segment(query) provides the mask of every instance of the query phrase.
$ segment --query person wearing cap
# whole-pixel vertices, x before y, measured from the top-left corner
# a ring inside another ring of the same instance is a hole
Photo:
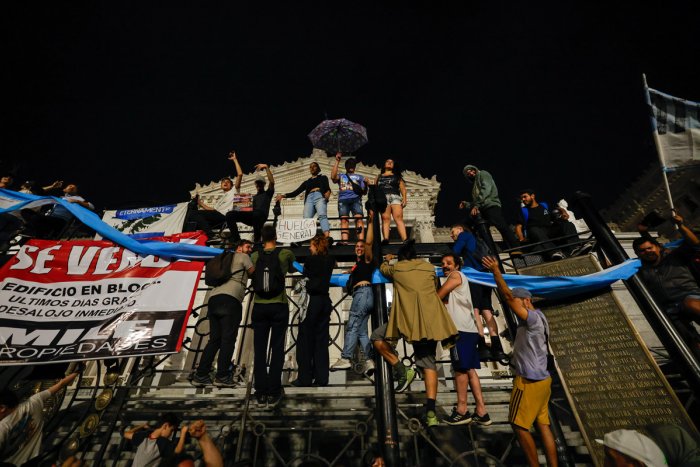
[[[534,423],[540,433],[548,466],[554,466],[558,464],[555,441],[550,427],[548,404],[551,393],[551,378],[547,365],[549,327],[544,314],[533,306],[531,293],[523,288],[509,289],[500,271],[498,259],[494,257],[484,257],[482,263],[493,275],[499,292],[520,321],[514,342],[511,363],[515,375],[509,410],[509,420],[530,466],[539,466],[535,441],[529,430]]]
[[[596,439],[596,443],[604,445],[605,455],[604,466],[609,467],[661,467],[669,465],[662,451],[656,443],[650,438],[634,430],[624,429],[619,429],[605,434],[603,439]]]
[[[461,201],[459,204],[460,209],[468,209],[470,216],[475,218],[480,215],[497,229],[501,234],[503,239],[509,248],[514,248],[519,246],[518,240],[505,219],[502,210],[502,206],[494,179],[489,172],[477,168],[476,166],[469,164],[464,167],[463,174],[472,187],[471,192],[471,201]]]

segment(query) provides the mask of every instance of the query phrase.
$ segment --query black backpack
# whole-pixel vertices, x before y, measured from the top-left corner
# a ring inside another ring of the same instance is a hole
[[[472,255],[477,261],[480,265],[484,257],[492,255],[488,245],[483,239],[476,235],[475,234],[476,242],[476,247]]]
[[[205,277],[205,285],[212,287],[218,287],[230,280],[233,274],[231,270],[232,264],[235,254],[235,252],[227,250],[206,262]]]
[[[259,251],[255,266],[255,270],[253,274],[252,285],[255,293],[260,297],[264,299],[269,299],[279,295],[285,290],[285,276],[281,268],[279,257],[279,252],[275,250],[271,252]]]

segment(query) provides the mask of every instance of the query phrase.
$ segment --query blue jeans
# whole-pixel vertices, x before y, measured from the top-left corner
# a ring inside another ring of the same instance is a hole
[[[317,213],[320,224],[322,232],[330,232],[330,227],[327,216],[327,204],[328,202],[324,196],[318,191],[315,192],[312,192],[307,195],[305,201],[303,214],[303,218],[313,218]]]
[[[355,289],[352,302],[348,321],[346,325],[346,331],[344,345],[341,355],[342,358],[348,359],[352,359],[356,347],[359,340],[365,358],[370,358],[371,343],[369,338],[367,329],[370,313],[373,307],[373,294],[372,287],[360,287]]]

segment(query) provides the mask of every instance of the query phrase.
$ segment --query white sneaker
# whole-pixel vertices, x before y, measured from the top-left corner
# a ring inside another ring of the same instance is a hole
[[[352,362],[348,359],[343,358],[339,358],[330,368],[330,371],[346,370],[352,368]]]
[[[364,373],[368,377],[373,375],[375,371],[375,364],[373,360],[368,358],[365,362],[365,366]]]

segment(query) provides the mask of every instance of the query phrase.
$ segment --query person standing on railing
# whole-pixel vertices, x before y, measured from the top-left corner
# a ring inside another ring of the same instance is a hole
[[[295,387],[327,386],[329,377],[329,351],[328,347],[330,316],[333,308],[329,294],[330,280],[337,261],[329,252],[329,245],[328,238],[323,235],[318,235],[311,239],[309,247],[311,254],[305,261],[303,273],[309,280],[306,286],[309,300],[305,315],[301,320],[297,339],[297,352],[298,378],[291,383]]]
[[[386,209],[381,213],[382,219],[382,233],[383,237],[382,244],[388,244],[389,242],[391,219],[393,216],[400,238],[404,243],[407,239],[407,233],[403,216],[403,211],[408,202],[407,191],[401,170],[395,162],[391,159],[387,159],[384,164],[380,173],[375,182],[380,192],[384,194],[386,198]]]
[[[267,219],[269,214],[271,201],[274,195],[275,181],[272,172],[267,164],[260,163],[255,166],[257,173],[255,182],[256,194],[252,195],[252,205],[242,209],[238,206],[234,205],[233,209],[226,214],[226,222],[231,234],[231,240],[235,242],[241,239],[237,226],[237,222],[253,227],[253,242],[260,242],[261,238],[261,230]],[[264,169],[268,182],[268,186],[265,190],[265,178],[261,175]],[[239,171],[240,166],[236,158],[236,166]]]
[[[210,328],[209,340],[203,351],[199,365],[191,380],[191,384],[196,387],[203,387],[209,385],[220,387],[233,387],[237,384],[230,368],[235,347],[239,327],[242,317],[242,304],[246,291],[248,276],[254,272],[254,267],[249,255],[252,251],[252,242],[245,240],[241,240],[236,247],[234,257],[231,263],[231,276],[228,281],[210,291],[207,305],[208,311],[207,315]],[[212,383],[210,374],[212,365],[218,351],[216,375]]]
[[[470,286],[465,275],[460,270],[462,266],[460,257],[452,252],[442,256],[442,268],[446,279],[438,291],[438,295],[443,301],[459,333],[459,337],[454,347],[450,349],[454,378],[455,389],[457,393],[457,404],[453,409],[451,415],[443,421],[450,425],[465,425],[473,422],[482,425],[491,425],[491,420],[485,406],[479,378],[476,370],[480,369],[480,364],[477,347],[479,338],[475,316],[471,300]],[[467,404],[467,388],[471,389],[475,402],[475,409],[473,415],[469,412]]]
[[[374,213],[370,211],[366,240],[358,240],[355,246],[356,262],[349,274],[350,287],[345,287],[351,290],[352,302],[347,324],[346,323],[344,343],[340,358],[330,367],[331,371],[352,369],[352,360],[356,347],[359,341],[365,360],[364,373],[369,376],[374,372],[375,366],[374,361],[371,357],[372,346],[368,333],[368,321],[374,305],[374,296],[372,288],[372,276],[377,266],[372,253],[374,237],[372,217]]]
[[[355,173],[356,165],[356,160],[352,158],[347,159],[345,163],[346,173],[342,175],[338,173],[339,164],[342,157],[341,152],[335,155],[336,161],[331,172],[331,180],[339,185],[338,198],[338,210],[340,218],[341,232],[341,241],[346,242],[349,240],[349,217],[350,213],[354,216],[358,239],[362,241],[364,229],[363,220],[362,196],[367,193],[367,183],[362,175]]]
[[[506,283],[499,268],[498,258],[487,257],[481,262],[493,275],[499,292],[520,321],[514,342],[511,365],[515,374],[509,409],[509,420],[530,466],[539,466],[536,444],[529,430],[534,423],[540,433],[548,466],[556,467],[558,463],[555,440],[551,430],[548,409],[552,379],[548,369],[548,344],[549,328],[548,323],[542,311],[534,307],[531,293],[523,288],[510,289]]]
[[[519,247],[519,242],[504,217],[497,187],[493,178],[489,172],[479,169],[473,165],[466,165],[463,170],[464,175],[471,187],[471,199],[468,201],[461,201],[459,204],[460,209],[467,209],[470,217],[475,218],[480,216],[497,228],[509,249]],[[515,254],[520,252],[512,252]]]
[[[289,317],[289,309],[285,286],[287,274],[296,259],[291,250],[287,249],[276,250],[276,229],[271,225],[267,224],[262,227],[261,235],[263,243],[263,250],[254,252],[251,258],[255,268],[252,280],[252,286],[255,292],[251,319],[253,331],[255,396],[259,407],[275,408],[283,397],[281,382],[282,370],[284,362],[284,345]],[[268,371],[268,340],[270,348],[270,358]]]
[[[297,189],[289,193],[277,195],[276,200],[278,202],[285,198],[292,198],[304,192],[305,200],[304,205],[303,218],[313,218],[317,213],[321,229],[326,237],[330,236],[330,226],[327,215],[327,206],[331,193],[329,182],[326,176],[321,174],[321,170],[319,164],[314,161],[309,166],[311,177],[303,182]]]
[[[392,366],[397,383],[396,391],[401,392],[406,390],[415,376],[415,371],[404,366],[390,344],[402,338],[413,347],[416,365],[422,370],[426,393],[425,422],[428,427],[440,424],[436,414],[436,400],[438,383],[436,358],[436,346],[440,341],[445,349],[454,345],[458,332],[435,287],[437,279],[435,269],[430,263],[417,258],[414,241],[410,240],[399,249],[397,264],[389,265],[394,255],[386,255],[384,261],[380,266],[380,270],[383,275],[393,280],[394,293],[388,323],[374,330],[371,337],[376,351]]]

